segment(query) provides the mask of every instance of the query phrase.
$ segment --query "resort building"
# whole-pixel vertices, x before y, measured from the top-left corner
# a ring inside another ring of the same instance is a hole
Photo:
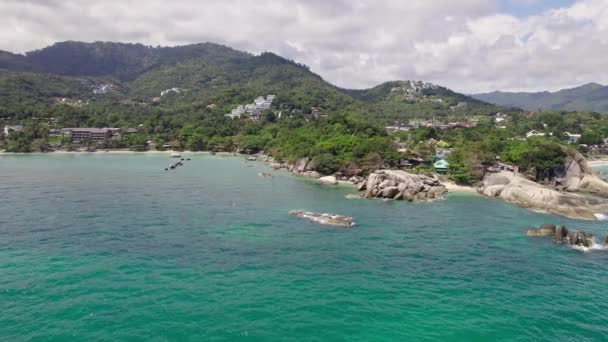
[[[119,140],[121,136],[121,129],[117,128],[65,128],[61,130],[61,131],[64,136],[70,136],[73,142],[78,143],[88,140],[97,143],[101,143],[106,142],[112,140],[115,135]]]
[[[255,99],[253,103],[238,106],[225,116],[233,119],[238,118],[243,114],[248,113],[252,120],[258,120],[261,116],[262,111],[266,110],[271,108],[273,102],[276,98],[276,95],[267,95],[266,97],[260,96]]]

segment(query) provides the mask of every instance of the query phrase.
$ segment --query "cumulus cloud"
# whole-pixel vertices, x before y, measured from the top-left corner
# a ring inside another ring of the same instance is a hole
[[[343,87],[356,88],[369,87],[387,80],[404,79],[419,79],[436,83],[467,93],[494,90],[520,90],[557,89],[592,81],[608,83],[608,74],[601,72],[608,68],[608,0],[579,0],[568,7],[554,9],[528,17],[518,17],[498,13],[501,1],[475,0],[409,0],[204,0],[165,1],[161,0],[3,0],[0,4],[0,21],[5,24],[0,34],[0,49],[16,52],[24,52],[64,40],[140,42],[151,45],[177,45],[207,41],[219,43],[255,53],[271,51],[305,64],[331,82]],[[508,0],[528,4],[531,0]]]

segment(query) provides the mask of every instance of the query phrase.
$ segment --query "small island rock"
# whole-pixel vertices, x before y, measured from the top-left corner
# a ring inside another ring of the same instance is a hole
[[[326,214],[326,213],[321,214],[312,212],[308,212],[299,210],[289,211],[289,215],[307,219],[320,224],[324,225],[328,225],[340,227],[350,227],[354,225],[353,218],[347,216]]]

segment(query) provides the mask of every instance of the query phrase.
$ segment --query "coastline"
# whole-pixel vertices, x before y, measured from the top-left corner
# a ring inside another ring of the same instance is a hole
[[[60,150],[49,152],[35,152],[19,153],[0,151],[0,156],[5,155],[34,154],[57,155],[80,155],[84,154],[129,155],[150,155],[154,154],[165,155],[177,154],[200,155],[211,155],[211,152],[207,151],[191,151],[163,150],[135,151],[119,149],[111,149],[109,150],[83,151],[74,151]],[[450,181],[442,181],[442,184],[447,188],[449,192],[456,193],[460,193],[479,194],[475,187],[463,186]],[[592,166],[608,165],[608,159],[601,159],[603,160],[591,161],[588,163]],[[241,154],[230,152],[218,152],[214,155],[221,156],[247,156]],[[354,187],[357,185],[349,181],[338,180],[338,185]]]
[[[45,152],[12,152],[0,151],[0,155],[9,155],[32,154],[58,155],[79,154],[124,154],[134,154],[132,155],[141,154],[143,155],[148,154],[169,154],[167,155],[176,154],[203,155],[211,155],[211,152],[207,151],[189,151],[165,150],[161,151],[157,150],[143,151],[119,150],[108,150],[86,151],[77,151],[57,150],[59,151]],[[232,156],[235,154],[231,152],[217,152],[216,155],[221,156]]]

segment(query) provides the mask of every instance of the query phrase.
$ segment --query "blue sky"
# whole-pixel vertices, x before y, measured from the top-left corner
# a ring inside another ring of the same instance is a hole
[[[503,13],[514,15],[518,17],[523,17],[540,14],[548,10],[558,8],[571,6],[576,1],[572,0],[499,0],[499,11]]]

